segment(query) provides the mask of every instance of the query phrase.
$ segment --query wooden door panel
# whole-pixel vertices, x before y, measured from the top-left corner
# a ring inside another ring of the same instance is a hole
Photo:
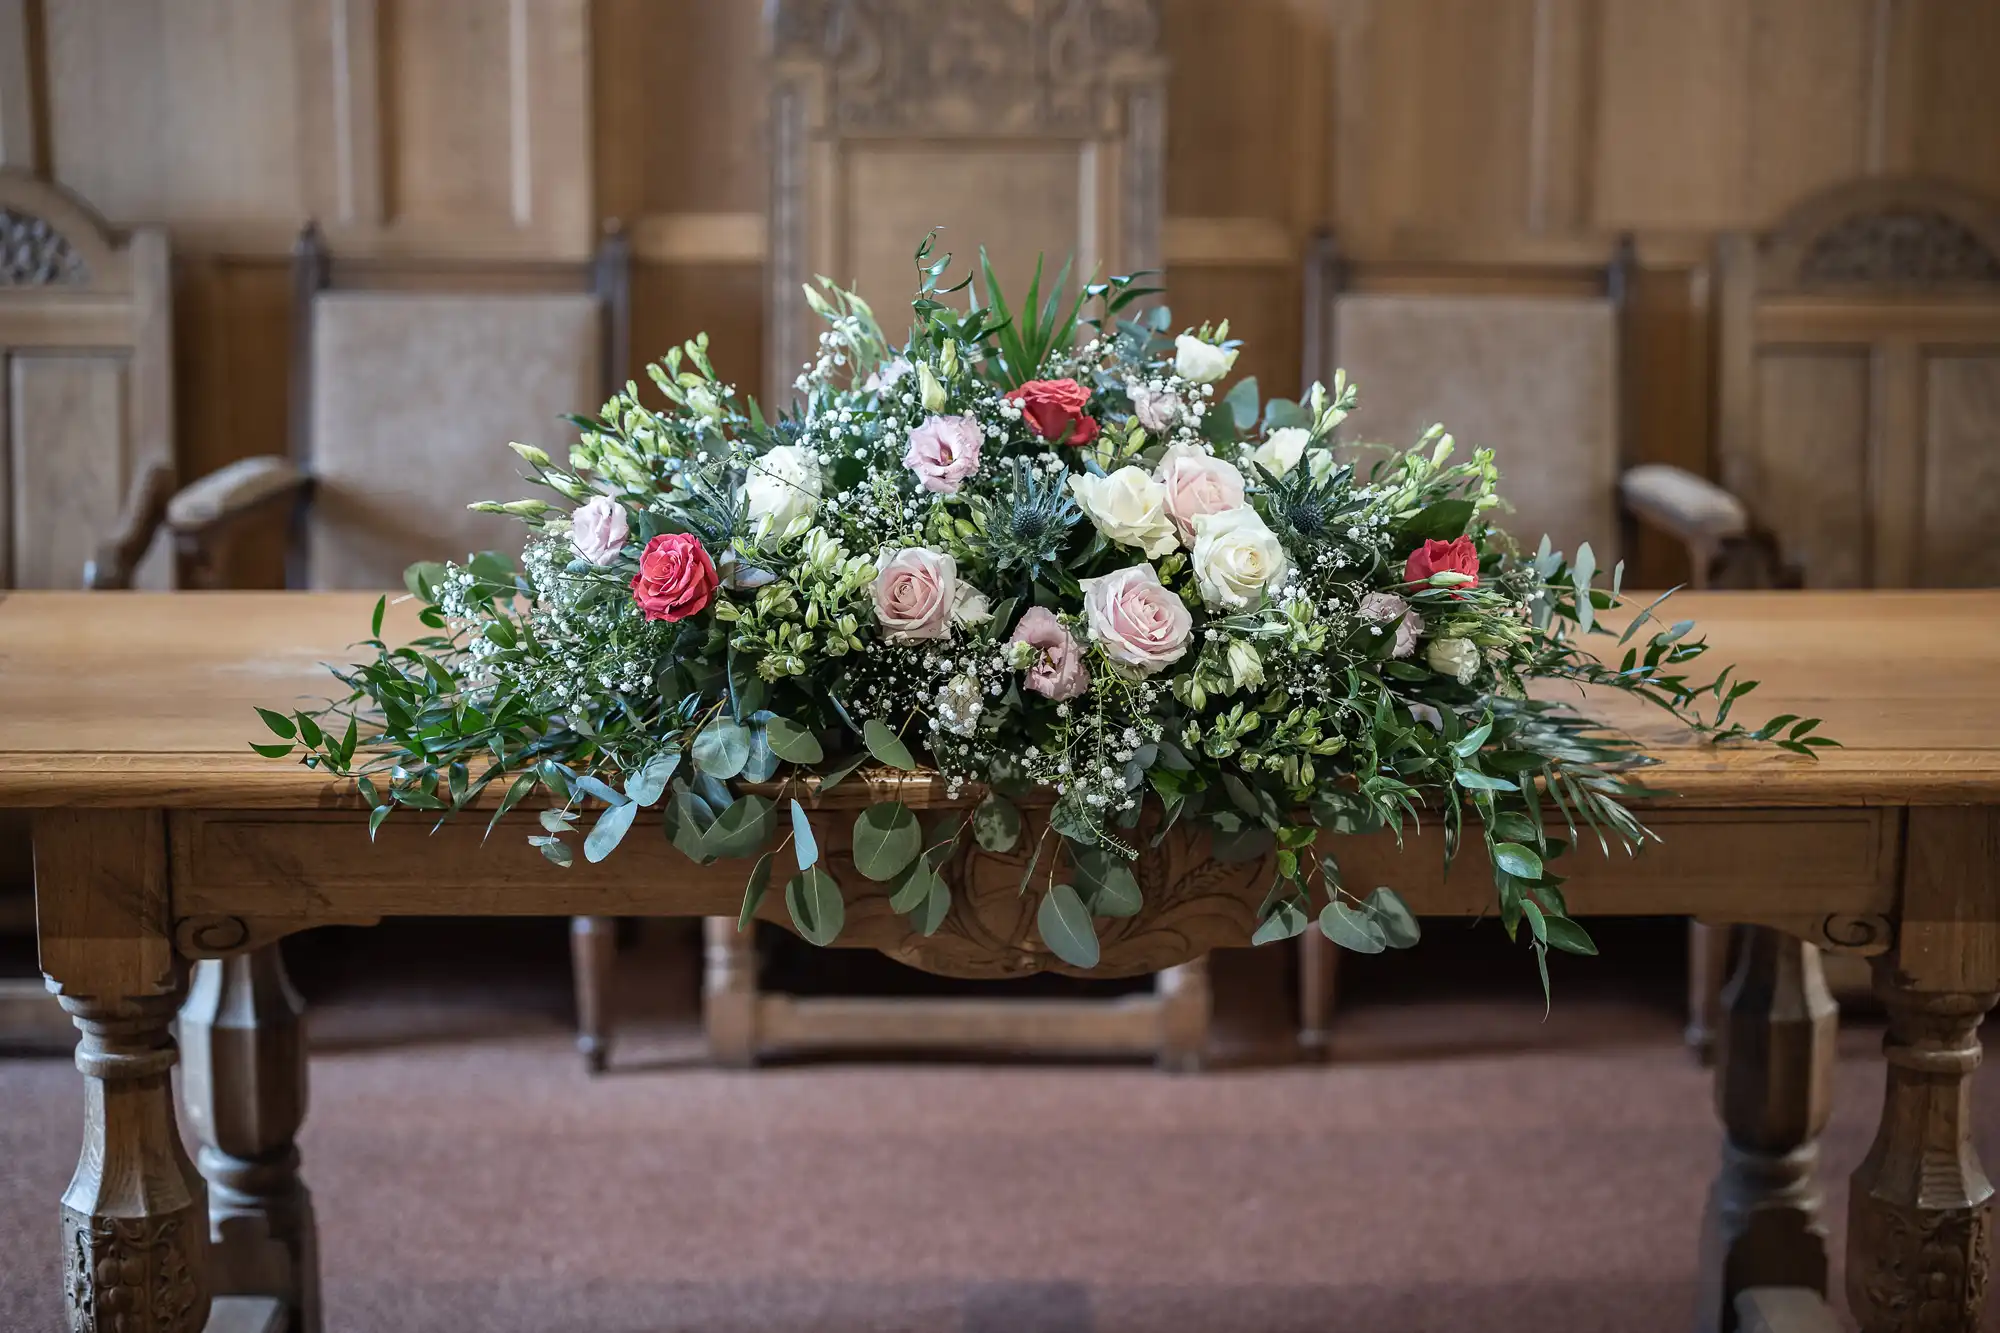
[[[1980,352],[1933,353],[1924,359],[1924,512],[1919,539],[1920,582],[1926,586],[1966,587],[2000,585],[2000,547],[1994,540],[2000,529],[2000,346]]]

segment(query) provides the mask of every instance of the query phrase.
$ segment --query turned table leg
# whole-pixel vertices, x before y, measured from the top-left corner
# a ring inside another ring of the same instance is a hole
[[[1190,1073],[1199,1072],[1207,1052],[1213,1005],[1208,970],[1208,959],[1204,956],[1187,963],[1165,969],[1156,978],[1161,1018],[1161,1044],[1155,1064],[1167,1072]]]
[[[269,1296],[281,1301],[293,1312],[292,1333],[318,1333],[320,1326],[316,1230],[312,1198],[298,1175],[299,1155],[294,1140],[306,1112],[308,1096],[303,1004],[289,980],[276,945],[196,964],[188,999],[180,1013],[184,1105],[201,1146],[196,1159],[209,1188],[210,1268],[215,1294]]]
[[[727,1068],[748,1068],[756,1062],[759,1050],[758,1016],[759,1000],[755,938],[755,921],[740,930],[736,918],[712,917],[704,919],[703,1021],[711,1059]]]
[[[72,1333],[201,1333],[209,1314],[207,1203],[204,1184],[180,1143],[170,1077],[177,1053],[169,1030],[185,985],[185,969],[172,948],[166,886],[164,826],[157,812],[75,810],[38,812],[34,828],[39,949],[44,973],[81,1035],[75,1059],[86,1081],[83,1143],[78,1166],[62,1200],[60,1213],[65,1295]]]
[[[1851,1178],[1846,1286],[1850,1310],[1865,1333],[1972,1333],[1980,1324],[1990,1261],[1993,1191],[1971,1142],[1971,1075],[1981,1061],[1978,1027],[2000,992],[2000,808],[1949,807],[1909,810],[1902,898],[1893,949],[1874,959],[1874,987],[1888,1010],[1886,1091],[1876,1139]]]
[[[1817,1140],[1828,1114],[1837,1012],[1824,982],[1818,948],[1770,928],[1745,926],[1740,931],[1736,968],[1723,992],[1717,1033],[1716,1103],[1725,1131],[1722,1162],[1710,1192],[1703,1230],[1697,1327],[1704,1333],[1724,1333],[1734,1327],[1736,1294],[1750,1287],[1803,1287],[1824,1294],[1828,1284],[1828,1252],[1816,1180]]]
[[[571,952],[578,1026],[577,1047],[591,1073],[602,1073],[607,1068],[610,1037],[609,999],[615,956],[615,918],[577,915],[571,919]]]
[[[1319,1050],[1327,1044],[1336,991],[1338,950],[1316,927],[1309,927],[1299,938],[1299,1041],[1301,1046],[1311,1050]]]

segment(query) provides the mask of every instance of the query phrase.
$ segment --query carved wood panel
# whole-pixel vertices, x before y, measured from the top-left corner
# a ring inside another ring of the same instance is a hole
[[[1936,350],[1925,359],[1924,399],[1925,409],[1922,542],[1919,559],[1920,580],[1925,586],[1966,587],[2000,585],[2000,555],[1992,536],[2000,530],[2000,346],[1981,353],[1964,349]]]

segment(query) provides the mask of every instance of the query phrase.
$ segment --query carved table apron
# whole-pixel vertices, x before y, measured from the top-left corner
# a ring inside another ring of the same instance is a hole
[[[277,706],[324,693],[317,662],[340,659],[374,599],[344,594],[19,594],[0,598],[0,805],[32,808],[42,969],[82,1034],[76,1061],[86,1081],[85,1146],[60,1210],[66,1293],[75,1330],[200,1330],[218,1295],[276,1297],[305,1331],[318,1329],[316,1232],[293,1141],[306,1107],[299,1006],[272,943],[297,929],[408,914],[728,915],[736,911],[746,866],[695,867],[660,839],[632,839],[607,863],[557,872],[525,843],[526,815],[482,838],[484,818],[444,826],[392,818],[371,846],[354,800],[306,769],[250,756],[254,703]],[[1870,954],[1889,1019],[1884,1117],[1851,1189],[1847,1300],[1866,1331],[1975,1328],[1987,1274],[1992,1190],[1969,1144],[1969,1076],[1981,1056],[1976,1032],[2000,982],[2000,594],[1710,594],[1682,599],[1726,660],[1764,682],[1760,705],[1817,715],[1848,746],[1816,764],[1761,750],[1693,750],[1621,707],[1607,712],[1664,746],[1652,784],[1681,794],[1646,813],[1664,839],[1635,858],[1579,848],[1565,890],[1578,914],[1684,914],[1745,927],[1727,994],[1715,1093],[1725,1139],[1702,1235],[1701,1328],[1733,1328],[1735,1295],[1758,1286],[1826,1291],[1828,1263],[1814,1167],[1831,1071],[1834,1016],[1815,947]],[[850,901],[842,941],[957,976],[1013,976],[1061,965],[1040,947],[1018,890],[1021,858],[961,852],[952,915],[933,938],[913,936],[876,887],[848,870],[843,834],[868,790],[830,795],[820,842]],[[1247,939],[1268,869],[1209,860],[1204,837],[1176,834],[1139,866],[1146,912],[1105,924],[1102,975],[1150,972]],[[1491,891],[1476,840],[1447,878],[1433,837],[1340,839],[1349,879],[1395,884],[1421,915],[1472,915],[1489,909]],[[169,1072],[179,1058],[197,1161],[181,1149]],[[942,801],[930,784],[902,782],[896,795],[915,805]]]

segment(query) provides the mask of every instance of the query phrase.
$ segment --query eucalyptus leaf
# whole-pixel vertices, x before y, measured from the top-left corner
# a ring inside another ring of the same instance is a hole
[[[640,808],[636,802],[627,802],[604,809],[584,841],[585,858],[592,863],[601,862],[614,850],[629,830]]]
[[[1309,924],[1307,916],[1295,899],[1286,899],[1278,904],[1252,934],[1252,945],[1260,945],[1293,938],[1303,933]]]
[[[871,755],[885,765],[907,771],[915,771],[918,766],[902,739],[880,719],[869,718],[863,726],[863,742]]]
[[[837,938],[844,923],[844,902],[837,883],[824,867],[816,865],[793,877],[786,886],[786,901],[791,917],[801,936],[813,944],[824,946],[832,944]]]
[[[768,782],[775,776],[780,760],[769,743],[765,730],[754,727],[748,756],[740,776],[747,782],[758,783]]]
[[[1100,956],[1100,947],[1090,916],[1076,890],[1069,884],[1058,883],[1049,887],[1037,911],[1037,928],[1044,942],[1055,955],[1073,967],[1088,969],[1096,966]]]
[[[855,823],[853,839],[853,859],[857,870],[872,881],[885,882],[893,879],[923,851],[921,826],[915,814],[900,802],[880,802],[864,810]]]
[[[1011,852],[1018,845],[1023,829],[1023,821],[1017,806],[997,792],[989,792],[974,810],[972,820],[974,838],[983,849],[996,854]]]
[[[738,918],[738,931],[746,930],[752,921],[770,883],[774,853],[766,852],[756,862],[746,883],[745,891]]]
[[[1338,946],[1360,953],[1374,954],[1383,952],[1388,945],[1382,925],[1372,917],[1339,901],[1328,903],[1320,916],[1320,926],[1327,938]]]
[[[775,807],[767,798],[754,794],[748,794],[739,798],[719,814],[715,822],[703,835],[703,845],[710,855],[717,858],[738,858],[751,855],[770,840],[773,829]]]
[[[924,858],[919,857],[902,874],[890,899],[890,910],[904,914],[916,911],[927,900],[938,877]]]
[[[824,760],[824,749],[818,738],[808,729],[786,718],[775,717],[766,725],[765,734],[771,749],[779,759],[796,764],[814,764]]]
[[[1217,862],[1238,863],[1255,860],[1269,853],[1275,844],[1274,835],[1262,826],[1250,826],[1233,833],[1216,832],[1211,841],[1211,855]]]
[[[718,717],[696,735],[692,747],[692,757],[697,768],[704,774],[720,780],[727,780],[741,774],[749,758],[751,745],[751,730],[745,725]]]
[[[818,862],[819,852],[816,839],[806,812],[798,800],[794,797],[790,802],[790,812],[794,838],[794,852],[797,863],[801,869],[807,868]]]
[[[624,794],[630,800],[643,807],[652,805],[659,800],[681,761],[681,753],[677,749],[657,755],[626,780]]]
[[[948,885],[941,879],[933,877],[929,893],[923,903],[910,914],[911,926],[925,937],[934,935],[949,914],[951,903],[951,892]]]
[[[1364,905],[1364,910],[1381,930],[1386,944],[1392,948],[1410,948],[1420,940],[1420,928],[1416,918],[1400,895],[1383,885],[1372,892]]]

